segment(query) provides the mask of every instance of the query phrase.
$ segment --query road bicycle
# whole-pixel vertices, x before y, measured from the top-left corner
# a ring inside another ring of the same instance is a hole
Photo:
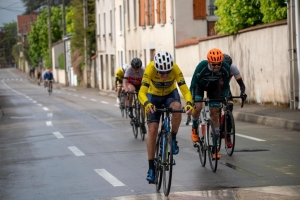
[[[208,157],[211,169],[214,173],[217,169],[218,161],[218,159],[213,157],[214,154],[218,152],[219,146],[218,148],[219,142],[217,141],[217,137],[215,133],[215,127],[210,117],[210,113],[209,102],[212,101],[221,101],[224,99],[213,99],[205,98],[202,100],[197,101],[197,102],[201,102],[205,103],[200,113],[200,115],[198,119],[199,125],[197,128],[197,132],[200,134],[199,139],[194,145],[195,148],[197,148],[199,155],[200,162],[203,168],[206,164],[206,155],[208,155]],[[199,128],[201,130],[199,133]]]
[[[137,138],[139,131],[140,133],[141,139],[144,140],[145,138],[145,134],[147,133],[145,123],[145,117],[144,113],[143,108],[138,99],[138,92],[127,92],[127,94],[132,94],[133,96],[133,103],[132,110],[133,108],[132,115],[133,113],[133,118],[131,118],[130,123],[132,127],[134,137]]]
[[[234,118],[231,111],[229,109],[227,105],[227,100],[224,101],[226,102],[222,102],[222,106],[219,109],[219,114],[220,130],[220,134],[219,141],[218,150],[220,150],[222,141],[223,136],[224,137],[225,149],[228,155],[231,156],[233,154],[235,146],[235,123]],[[245,100],[240,96],[231,96],[231,98],[241,98],[242,100],[241,108],[242,106],[243,108],[244,102]],[[228,146],[229,141],[231,142],[232,146]],[[223,106],[226,106],[226,108],[224,111]]]
[[[156,142],[156,148],[154,161],[155,167],[155,180],[156,188],[157,192],[159,192],[161,187],[162,182],[163,184],[164,195],[167,197],[169,194],[171,186],[173,165],[175,165],[176,164],[174,158],[173,160],[172,141],[171,128],[170,124],[171,118],[171,113],[185,113],[185,109],[178,110],[170,108],[156,108],[156,112],[160,112],[162,113],[161,120],[161,129],[158,135]]]
[[[49,95],[50,97],[52,92],[53,86],[53,80],[47,80],[45,83],[45,87],[47,88]]]

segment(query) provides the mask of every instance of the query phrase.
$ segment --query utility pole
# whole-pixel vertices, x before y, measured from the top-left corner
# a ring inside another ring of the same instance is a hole
[[[62,35],[63,41],[64,54],[64,58],[65,74],[65,85],[68,86],[69,86],[68,77],[67,63],[66,60],[67,53],[66,50],[66,46],[64,38],[66,35],[66,27],[65,12],[65,0],[62,0],[62,15],[63,31],[63,37]]]
[[[52,40],[51,33],[52,35],[51,26],[51,5],[50,0],[48,0],[48,39],[49,51],[50,67],[52,70]]]
[[[88,21],[88,7],[87,0],[83,0],[83,13],[84,25],[85,33],[84,40],[85,58],[85,72],[86,70],[85,77],[87,89],[91,87],[91,80],[90,61],[89,52],[88,54],[89,47],[89,43],[87,39],[87,35]]]

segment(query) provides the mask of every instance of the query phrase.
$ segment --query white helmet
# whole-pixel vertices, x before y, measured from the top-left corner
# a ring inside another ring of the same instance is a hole
[[[123,69],[124,73],[127,67],[127,64],[123,64],[122,67],[122,71]]]
[[[155,55],[154,59],[155,67],[158,72],[165,71],[170,71],[173,67],[173,59],[170,53],[168,52],[159,52]]]

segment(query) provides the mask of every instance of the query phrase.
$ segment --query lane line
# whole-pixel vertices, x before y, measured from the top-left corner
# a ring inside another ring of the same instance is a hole
[[[67,147],[77,156],[85,156],[85,154],[79,150],[76,146],[69,146],[71,147]]]
[[[101,103],[105,104],[109,104],[109,103],[105,101],[101,101]]]
[[[80,98],[87,99],[85,98],[87,97],[83,96]]]
[[[58,132],[53,132],[54,135],[59,139],[64,138],[64,136]]]
[[[116,187],[119,186],[125,186],[125,184],[124,184],[116,178],[111,174],[104,169],[94,169],[96,172],[97,173],[112,185]]]
[[[41,104],[36,104],[39,106],[44,106]]]
[[[54,115],[51,113],[47,113],[47,117],[52,117]]]
[[[46,121],[46,125],[49,126],[53,126],[52,121]]]
[[[98,101],[95,99],[89,99],[92,101]]]
[[[240,134],[236,133],[237,136],[245,138],[252,140],[259,141],[267,141],[265,140],[253,137]]]
[[[46,107],[44,107],[42,108],[46,111],[48,111],[50,110]]]

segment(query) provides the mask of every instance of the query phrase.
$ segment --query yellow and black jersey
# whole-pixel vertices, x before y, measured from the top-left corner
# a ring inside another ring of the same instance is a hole
[[[158,73],[154,65],[154,61],[153,61],[148,64],[148,65],[145,70],[144,75],[143,73],[142,85],[139,92],[139,98],[140,102],[144,105],[144,104],[148,99],[146,95],[148,93],[159,96],[165,96],[169,94],[175,89],[176,89],[178,84],[179,88],[186,101],[192,102],[192,97],[190,92],[185,82],[184,76],[183,75],[180,69],[176,63],[174,62],[173,68],[172,69],[168,76],[167,81],[163,82]]]
[[[115,83],[116,85],[124,83],[123,82],[124,72],[122,68],[119,68],[116,72],[115,76],[116,78]]]

